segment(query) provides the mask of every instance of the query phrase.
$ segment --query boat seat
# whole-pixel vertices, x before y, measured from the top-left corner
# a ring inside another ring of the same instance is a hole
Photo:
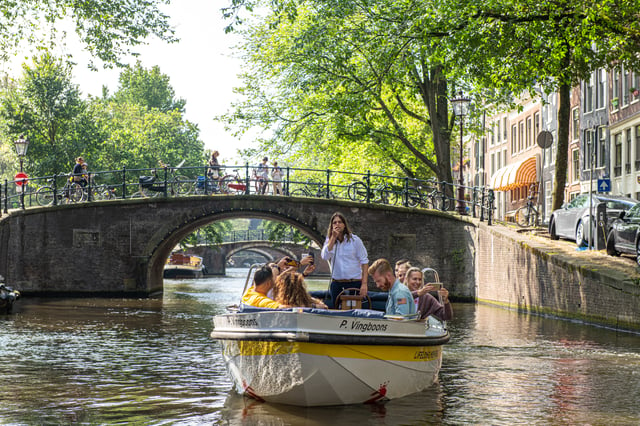
[[[360,296],[360,290],[356,288],[348,288],[350,289],[345,289],[337,296],[337,300],[335,308],[341,310],[362,309],[362,305],[364,298],[368,303],[368,307],[372,306],[371,298],[367,295],[368,296]]]

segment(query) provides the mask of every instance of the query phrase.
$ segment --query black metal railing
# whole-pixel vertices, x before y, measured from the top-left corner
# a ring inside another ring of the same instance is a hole
[[[464,191],[458,191],[458,184],[429,179],[425,180],[381,174],[319,169],[284,167],[282,181],[276,182],[269,176],[265,179],[258,174],[258,167],[247,164],[239,166],[220,166],[220,175],[215,179],[206,175],[208,166],[172,167],[137,169],[127,169],[93,172],[81,179],[73,179],[68,173],[0,183],[1,207],[5,214],[11,209],[122,199],[158,197],[173,197],[219,195],[252,195],[259,194],[319,198],[354,201],[369,204],[379,204],[460,212],[463,205],[466,214],[492,224],[494,205],[494,190],[484,187],[462,187]],[[455,197],[464,196],[463,200]]]

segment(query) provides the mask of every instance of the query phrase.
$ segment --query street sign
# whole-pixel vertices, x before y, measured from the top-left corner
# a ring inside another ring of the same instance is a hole
[[[551,132],[547,131],[541,131],[538,135],[537,139],[537,143],[541,148],[545,149],[550,147],[553,143],[553,136]]]
[[[604,179],[598,179],[597,190],[598,193],[603,193],[612,191],[611,190],[611,183],[610,179],[606,178],[602,178]]]
[[[19,187],[23,185],[23,183],[28,183],[28,176],[27,174],[23,172],[20,172],[15,175],[14,180],[15,181],[17,186],[19,186]]]

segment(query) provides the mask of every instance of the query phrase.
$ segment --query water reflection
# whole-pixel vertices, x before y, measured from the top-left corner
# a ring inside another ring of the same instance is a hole
[[[147,299],[20,299],[11,316],[0,316],[0,375],[6,384],[0,388],[0,399],[3,403],[0,424],[100,424],[123,423],[146,424],[368,424],[385,425],[450,424],[640,424],[640,337],[564,321],[524,315],[487,306],[455,305],[455,320],[448,322],[453,340],[445,347],[440,380],[424,392],[381,405],[316,408],[300,408],[257,403],[233,393],[220,354],[220,346],[209,338],[211,317],[237,301],[247,270],[240,270],[232,277],[187,281],[167,281],[163,298]]]

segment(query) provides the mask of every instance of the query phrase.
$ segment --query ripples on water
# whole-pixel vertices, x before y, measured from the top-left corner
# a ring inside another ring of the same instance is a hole
[[[454,305],[455,318],[449,325],[453,340],[445,348],[440,381],[424,392],[381,405],[320,408],[301,408],[261,404],[234,394],[224,368],[219,345],[210,339],[211,317],[237,301],[247,270],[233,270],[234,276],[213,279],[165,281],[165,295],[156,299],[23,299],[17,302],[13,315],[0,317],[0,373],[4,386],[0,387],[0,424],[264,424],[275,425],[372,424],[376,425],[467,424],[640,424],[640,337],[563,321],[522,315],[486,306]]]

